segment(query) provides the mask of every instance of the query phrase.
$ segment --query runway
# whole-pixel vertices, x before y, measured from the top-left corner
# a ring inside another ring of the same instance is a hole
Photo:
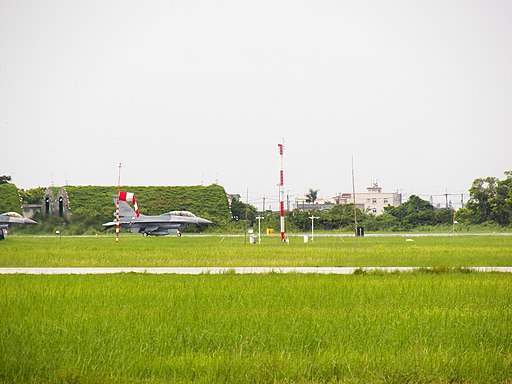
[[[72,275],[105,274],[134,273],[141,274],[168,274],[189,275],[212,274],[268,274],[272,273],[283,274],[291,273],[304,274],[325,274],[348,275],[358,272],[384,272],[391,273],[396,272],[405,273],[423,269],[430,269],[427,267],[96,267],[86,268],[80,267],[62,267],[54,268],[32,267],[8,267],[6,268],[0,268],[0,274],[18,274],[41,275]],[[512,273],[512,267],[464,267],[464,270],[479,272],[493,272]]]

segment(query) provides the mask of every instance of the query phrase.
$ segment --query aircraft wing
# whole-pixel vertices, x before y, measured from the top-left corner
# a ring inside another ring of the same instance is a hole
[[[23,218],[20,214],[13,212],[8,212],[0,215],[0,240],[4,240],[6,236],[9,226],[13,224],[23,224],[27,225],[37,224],[37,222],[33,220],[27,218]]]
[[[14,224],[29,224],[29,225],[33,224],[37,224],[37,222],[31,219],[25,218],[18,214],[17,213],[9,212],[10,213],[2,214],[0,216],[0,225],[4,226],[8,226]]]
[[[120,220],[118,225],[125,226],[129,225],[132,226],[146,227],[151,226],[160,226],[171,225],[175,226],[188,224],[182,221],[159,220],[147,220],[143,221],[135,220]],[[114,226],[117,224],[116,221],[113,221],[102,224],[106,227]]]

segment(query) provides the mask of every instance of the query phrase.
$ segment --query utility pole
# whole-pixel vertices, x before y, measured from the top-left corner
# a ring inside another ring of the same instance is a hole
[[[357,237],[357,219],[356,200],[355,185],[354,166],[354,160],[352,155],[352,182],[353,196],[353,200],[354,208],[353,206],[354,216],[354,228],[355,234]]]
[[[249,229],[248,210],[249,193],[249,189],[247,187],[246,193],[246,197],[245,216],[245,225],[246,223],[244,230],[244,245],[248,244],[247,243],[247,233]]]

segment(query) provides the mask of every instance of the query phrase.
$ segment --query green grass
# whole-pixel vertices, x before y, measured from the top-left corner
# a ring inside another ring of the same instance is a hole
[[[116,244],[113,237],[92,237],[72,238],[11,236],[7,241],[0,242],[0,267],[122,267],[223,266],[228,267],[245,266],[391,266],[442,267],[493,266],[512,266],[512,236],[472,236],[414,237],[412,243],[403,237],[316,237],[315,242],[304,244],[301,237],[292,237],[290,244],[282,244],[277,236],[263,238],[261,245],[245,243],[244,237],[161,237],[121,236],[120,243]]]
[[[409,273],[405,274],[346,276],[324,275],[205,275],[193,276],[132,274],[87,276],[48,276],[0,275],[0,383],[166,383],[170,382],[249,383],[285,382],[310,383],[342,382],[351,383],[463,383],[510,383],[512,378],[512,278],[509,274],[456,273],[440,274]]]
[[[233,274],[188,276],[137,274],[98,275],[0,275],[0,383],[269,383],[512,383],[512,274],[468,272],[459,266],[512,266],[512,236],[414,237],[412,243],[403,237],[317,237],[314,243],[303,244],[302,238],[292,238],[290,244],[282,244],[277,237],[265,237],[261,245],[244,244],[244,237],[181,237],[144,238],[137,236],[123,236],[117,246],[113,237],[70,238],[13,236],[0,243],[0,267],[193,266],[421,266],[434,268],[410,273],[363,273],[345,276],[288,274],[240,275]]]

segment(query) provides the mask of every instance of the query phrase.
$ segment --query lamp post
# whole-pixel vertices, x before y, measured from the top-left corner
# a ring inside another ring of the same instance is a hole
[[[258,221],[258,244],[262,243],[261,242],[261,220],[265,218],[262,216],[257,216],[256,218]]]
[[[310,218],[312,222],[311,237],[311,241],[314,242],[314,219],[318,219],[320,217],[317,217],[313,215],[308,218]]]

